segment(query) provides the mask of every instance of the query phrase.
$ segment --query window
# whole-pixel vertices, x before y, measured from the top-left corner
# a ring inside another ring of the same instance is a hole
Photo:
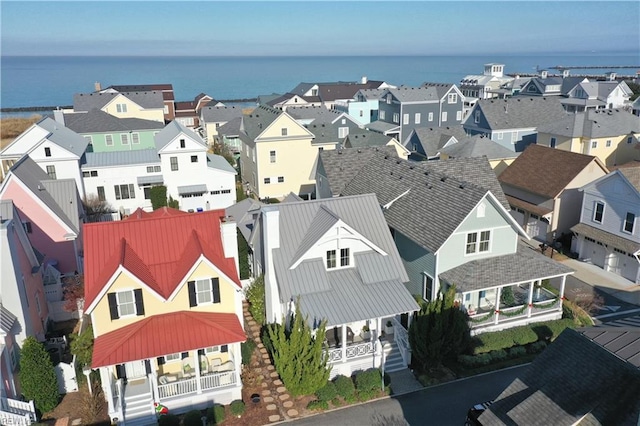
[[[184,148],[186,147],[186,143],[185,139],[180,139],[179,144],[180,148]]]
[[[118,317],[128,316],[136,314],[136,304],[134,295],[134,291],[128,290],[126,291],[121,291],[115,293],[117,305]]]
[[[346,120],[344,117],[341,121],[341,124],[346,124]]]
[[[338,132],[338,137],[341,138],[345,138],[349,133],[349,127],[339,127]]]
[[[32,226],[31,222],[27,221],[23,221],[25,222],[22,222],[23,227],[26,233],[32,233]]]
[[[193,155],[189,158],[191,159],[191,163],[197,163],[198,161],[198,157],[197,155]]]
[[[99,186],[97,187],[98,199],[101,201],[106,201],[105,193],[104,188],[103,186]]]
[[[108,146],[113,146],[113,139],[112,135],[105,135],[105,145]]]
[[[391,104],[392,99],[392,95],[391,94],[387,94],[386,98],[386,102],[387,104]]]
[[[221,348],[220,346],[212,346],[204,349],[204,351],[206,354],[215,353],[219,353]]]
[[[431,301],[432,301],[433,295],[432,297],[433,291],[433,278],[428,275],[424,274],[423,275],[423,296],[424,300]]]
[[[443,113],[442,111],[442,122],[446,122],[448,119],[448,114],[445,110]]]
[[[324,149],[324,147],[319,147],[318,149],[319,151],[323,151]]]
[[[278,179],[278,183],[284,183],[284,176],[279,176]]]
[[[270,178],[268,177],[266,178],[264,178],[264,184],[270,184]]]
[[[591,146],[592,150],[593,148],[597,148],[597,141],[591,141]]]
[[[219,278],[213,278],[209,279],[202,279],[188,282],[189,302],[190,308],[201,304],[216,303],[220,303],[221,300],[220,295],[220,291]]]
[[[503,132],[496,132],[496,139],[498,140],[502,140],[503,138]]]
[[[359,116],[362,117],[363,117],[363,110],[359,110]]]
[[[386,114],[384,110],[380,110],[379,112],[379,116],[380,120],[385,120],[386,116]]]
[[[414,118],[415,124],[420,124],[421,120],[421,113],[415,113]]]
[[[433,121],[433,112],[429,112],[428,117],[428,121],[431,122]]]
[[[50,179],[57,179],[56,171],[55,166],[51,165],[50,166],[46,166],[46,171]]]
[[[612,142],[611,140],[607,140],[606,143],[606,147],[611,147]]]
[[[480,121],[480,111],[476,111],[474,117],[474,121],[475,123],[479,123]]]
[[[480,235],[479,253],[480,252],[485,252],[489,251],[490,235],[490,231],[482,231]]]
[[[144,198],[145,200],[149,200],[151,199],[150,194],[151,196],[150,189],[151,191],[151,186],[147,185],[143,187],[143,192]]]
[[[467,234],[466,249],[466,254],[472,254],[476,253],[488,252],[490,248],[490,233],[492,233],[488,230],[479,233],[475,232]],[[479,235],[479,241],[477,240]]]
[[[124,145],[129,145],[129,135],[125,133],[124,133],[122,134],[121,135],[121,144]]]
[[[399,113],[393,113],[393,122],[395,123],[399,123]]]
[[[288,133],[288,129],[286,128],[282,128],[281,131],[281,135],[283,136],[287,136]]]
[[[273,150],[271,151],[270,152],[270,163],[275,163],[276,161],[276,152],[277,151]]]
[[[96,170],[92,171],[82,171],[83,177],[97,177],[98,175],[98,171],[94,171]]]
[[[161,167],[159,166],[147,166],[146,171],[147,169],[147,173],[161,172]]]
[[[457,93],[449,93],[447,99],[447,103],[451,104],[456,103],[457,103],[458,97],[457,98]]]
[[[116,109],[118,113],[126,113],[127,111],[127,105],[125,104],[116,104]]]
[[[633,138],[634,137],[630,136],[628,137],[627,138],[627,144],[631,144],[633,142]]]
[[[604,211],[604,207],[605,207],[604,203],[600,202],[596,202],[595,206],[593,219],[595,222],[602,223]]]
[[[89,135],[85,135],[84,137],[88,144],[88,145],[92,145],[92,137]]]
[[[471,234],[467,234],[466,253],[467,254],[472,254],[476,252],[477,234],[478,233],[469,233]]]
[[[350,262],[350,249],[348,248],[343,248],[339,250],[341,255],[340,262],[340,266],[342,267],[349,266]]]
[[[198,305],[206,303],[210,303],[212,301],[211,282],[207,279],[203,280],[196,280],[196,300]]]
[[[165,104],[164,107],[164,114],[169,114],[169,106]]]
[[[169,354],[164,356],[164,359],[165,363],[175,362],[176,361],[180,361],[181,359],[181,353],[176,353],[172,354]]]
[[[551,148],[555,148],[556,146],[557,141],[555,137],[551,137],[550,140],[550,146]]]
[[[327,269],[336,268],[336,250],[328,250],[326,253],[326,261]]]
[[[172,171],[177,171],[179,170],[178,165],[178,161],[177,157],[170,157],[171,172]]]
[[[625,218],[623,230],[629,233],[633,233],[634,228],[635,214],[630,212],[627,212]]]
[[[45,156],[47,157],[51,157],[51,151],[50,147],[46,147],[44,148]]]
[[[131,199],[135,198],[134,185],[132,184],[124,184],[120,185],[115,185],[114,188],[116,199],[116,200],[125,199]]]
[[[409,114],[403,114],[403,125],[408,125],[409,123]]]
[[[132,133],[132,144],[139,144],[140,142],[139,138],[139,134],[137,133]]]
[[[462,119],[462,111],[457,111],[456,114],[456,119],[457,121],[461,121]]]
[[[225,189],[227,190],[222,190],[221,193],[224,194],[230,194],[231,192],[231,190],[229,189]]]

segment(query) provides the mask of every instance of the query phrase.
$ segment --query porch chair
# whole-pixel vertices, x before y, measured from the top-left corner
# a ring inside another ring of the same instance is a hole
[[[221,364],[221,359],[219,358],[213,358],[211,362],[211,372],[218,372]]]
[[[486,302],[490,309],[494,309],[495,305],[492,301],[487,298],[485,298],[485,302]]]
[[[208,358],[204,355],[200,355],[199,358],[200,365],[200,369],[201,373],[208,373],[209,367],[209,363]]]
[[[182,368],[183,376],[189,378],[195,374],[195,371],[193,366],[193,362],[190,356],[182,360]]]

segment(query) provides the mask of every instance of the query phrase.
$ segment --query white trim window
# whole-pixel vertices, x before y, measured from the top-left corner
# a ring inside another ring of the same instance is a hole
[[[106,135],[105,136],[105,145],[108,146],[113,146],[113,136],[109,134],[108,134]]]
[[[211,303],[213,298],[212,292],[211,281],[210,279],[204,279],[200,280],[196,280],[195,288],[196,298],[197,304],[199,305],[207,303]]]
[[[167,363],[176,362],[181,361],[181,353],[175,353],[171,354],[168,354],[164,356],[164,362]]]
[[[115,293],[116,300],[118,313],[119,317],[132,316],[137,314],[136,307],[136,301],[135,296],[133,290],[127,290],[121,291]]]
[[[340,266],[342,267],[346,267],[350,265],[350,249],[348,248],[341,248],[340,251]]]
[[[409,123],[409,114],[403,114],[403,125],[408,125]]]
[[[456,121],[461,121],[462,119],[462,111],[457,111],[456,114]]]
[[[466,244],[466,248],[465,252],[467,255],[479,253],[489,252],[490,248],[490,243],[491,233],[490,229],[485,231],[467,233]]]
[[[447,98],[447,102],[448,104],[452,104],[457,103],[458,98],[457,93],[449,93]]]
[[[591,148],[593,149],[597,148],[597,143],[598,145],[597,141],[591,141]]]
[[[448,121],[448,115],[447,111],[443,111],[442,114],[442,122],[444,122]]]
[[[593,221],[598,223],[602,223],[604,214],[605,204],[602,202],[596,202],[594,208]]]
[[[135,190],[133,184],[122,184],[120,185],[114,185],[114,189],[116,200],[125,199],[135,199]]]
[[[171,171],[178,171],[179,169],[178,162],[178,158],[176,157],[170,157],[170,165]]]
[[[124,145],[129,145],[129,135],[127,133],[123,133],[122,135],[121,133],[121,144]]]
[[[498,140],[502,140],[503,138],[503,132],[496,132],[495,135],[496,135],[496,139]]]
[[[326,265],[327,269],[332,269],[337,267],[336,260],[336,250],[327,250],[326,253]]]
[[[627,233],[633,234],[635,221],[635,214],[631,212],[627,212],[625,218],[623,226],[623,231]]]
[[[288,134],[288,129],[286,128],[281,128],[281,136],[287,136]]]
[[[338,137],[342,139],[349,135],[349,127],[339,127],[338,130]]]
[[[274,150],[270,150],[270,163],[276,163],[276,151]]]
[[[118,113],[127,113],[127,105],[125,104],[116,104],[116,109]]]
[[[415,113],[414,118],[415,125],[416,124],[420,124],[421,122],[421,113]]]
[[[551,148],[555,148],[556,146],[557,141],[556,137],[551,137],[550,140],[550,146]]]
[[[380,110],[379,113],[379,119],[381,120],[385,120],[386,116],[386,114],[384,110]]]
[[[474,123],[478,124],[480,121],[480,111],[476,111],[474,115]]]
[[[433,121],[433,112],[429,112],[428,117],[428,121],[431,122]]]
[[[218,353],[222,352],[221,351],[221,346],[217,345],[219,346],[214,346],[206,347],[204,350],[205,354]]]
[[[55,165],[47,165],[46,168],[46,172],[50,179],[55,180],[57,179],[57,175],[55,167]]]
[[[139,144],[140,142],[139,133],[133,133],[131,134],[132,140],[132,144]]]
[[[423,272],[423,292],[422,296],[424,300],[428,301],[432,301],[433,299],[433,278],[427,274]]]
[[[398,124],[399,122],[399,113],[393,113],[393,121],[392,119],[393,123],[394,123]]]

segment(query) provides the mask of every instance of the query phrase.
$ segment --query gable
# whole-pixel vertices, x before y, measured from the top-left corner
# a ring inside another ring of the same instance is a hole
[[[113,115],[130,113],[131,111],[138,110],[143,110],[144,108],[127,97],[120,93],[115,96],[106,104],[100,109],[105,112]],[[118,111],[117,104],[125,104],[127,109],[126,111]]]
[[[268,140],[288,138],[313,138],[314,135],[289,115],[285,113],[282,113],[265,128],[255,140],[258,142],[264,140]],[[283,135],[283,129],[286,129],[286,136]]]
[[[183,152],[204,151],[207,149],[199,142],[182,131],[175,136],[164,146],[158,152],[159,154],[172,153]],[[184,149],[181,145],[184,140]]]
[[[76,160],[80,158],[73,153],[55,143],[54,143],[47,139],[43,139],[43,140],[33,146],[33,148],[27,153],[31,158],[38,163],[56,160]],[[50,155],[46,156],[48,152]]]
[[[15,156],[19,157],[32,150],[41,143],[43,139],[49,135],[48,131],[40,127],[36,124],[35,124],[21,134],[3,150],[1,152],[2,157],[11,157]]]
[[[623,177],[619,171],[615,171],[592,182],[586,185],[581,189],[585,192],[592,193],[606,199],[622,199],[630,202],[635,199],[640,201],[640,192]]]

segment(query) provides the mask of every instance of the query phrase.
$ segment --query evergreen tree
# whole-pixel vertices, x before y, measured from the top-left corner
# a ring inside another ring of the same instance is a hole
[[[444,359],[456,357],[466,349],[470,339],[470,332],[467,315],[455,305],[455,287],[452,286],[443,294],[435,300],[423,305],[420,311],[414,315],[409,331],[409,341],[412,351],[412,360],[422,371],[426,371],[431,367],[439,367]]]
[[[40,412],[44,413],[52,410],[57,406],[59,398],[57,378],[51,359],[43,344],[39,343],[34,337],[30,336],[24,341],[20,354],[20,368],[19,377],[23,394],[27,400],[34,400],[35,405]]]
[[[281,327],[268,326],[268,333],[273,346],[273,357],[275,366],[284,384],[292,395],[296,396],[315,393],[319,389],[326,385],[329,378],[330,370],[327,366],[328,360],[324,350],[324,343],[326,328],[326,321],[322,321],[314,336],[311,328],[299,310],[299,303],[296,303],[296,310],[289,327],[279,326]]]

